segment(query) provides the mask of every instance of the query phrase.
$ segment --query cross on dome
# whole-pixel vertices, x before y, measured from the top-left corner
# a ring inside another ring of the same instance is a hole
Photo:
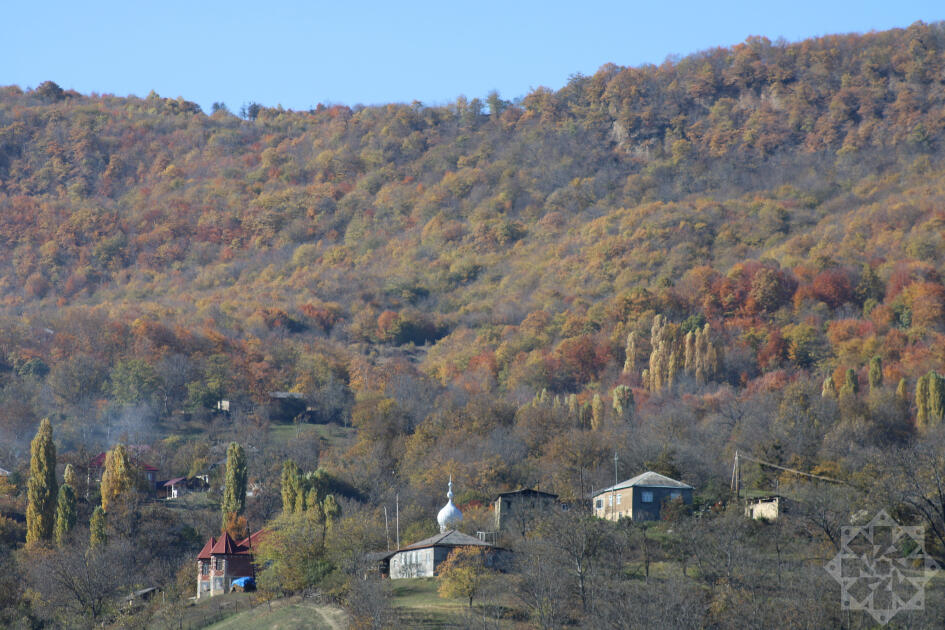
[[[454,505],[452,500],[454,496],[452,489],[452,478],[450,474],[447,494],[448,502],[438,513],[437,518],[441,533],[462,521],[463,516],[461,511]]]

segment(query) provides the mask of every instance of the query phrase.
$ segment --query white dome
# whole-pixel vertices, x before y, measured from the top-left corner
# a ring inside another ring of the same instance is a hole
[[[444,532],[463,520],[462,512],[452,503],[453,494],[452,489],[452,481],[450,476],[449,489],[447,494],[448,500],[447,504],[438,512],[437,519],[441,532]]]

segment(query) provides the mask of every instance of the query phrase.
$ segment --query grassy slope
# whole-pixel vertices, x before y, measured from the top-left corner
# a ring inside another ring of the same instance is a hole
[[[273,601],[271,607],[265,604],[256,605],[256,593],[233,593],[204,600],[197,604],[185,607],[182,618],[172,615],[155,619],[150,628],[178,628],[180,623],[183,628],[211,628],[216,630],[250,628],[278,630],[311,629],[320,630],[339,630],[347,627],[347,616],[341,609],[333,606],[319,605],[295,597]]]

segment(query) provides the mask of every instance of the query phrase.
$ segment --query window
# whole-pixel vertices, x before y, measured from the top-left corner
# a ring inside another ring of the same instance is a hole
[[[601,499],[597,499],[596,503],[596,507],[599,509],[603,508],[603,500]]]
[[[613,506],[614,502],[614,499],[612,494],[608,496],[608,504],[609,506]]]
[[[677,490],[676,491],[672,491],[670,494],[671,499],[679,499],[681,496],[681,492]]]
[[[218,558],[214,558],[214,569],[218,571],[223,570],[224,568],[224,559],[217,557]]]
[[[621,500],[622,496],[621,494],[617,494],[616,502],[618,506],[619,505],[621,504]]]
[[[650,491],[641,491],[641,501],[644,503],[653,503],[653,493]]]
[[[204,561],[200,561],[200,574],[205,576],[209,574],[209,562]]]

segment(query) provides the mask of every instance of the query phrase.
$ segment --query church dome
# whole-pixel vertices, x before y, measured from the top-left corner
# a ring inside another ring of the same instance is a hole
[[[463,520],[462,512],[453,504],[452,500],[454,495],[452,491],[452,480],[450,476],[449,489],[447,493],[448,501],[446,505],[438,512],[437,519],[441,533],[452,528],[457,524]]]

